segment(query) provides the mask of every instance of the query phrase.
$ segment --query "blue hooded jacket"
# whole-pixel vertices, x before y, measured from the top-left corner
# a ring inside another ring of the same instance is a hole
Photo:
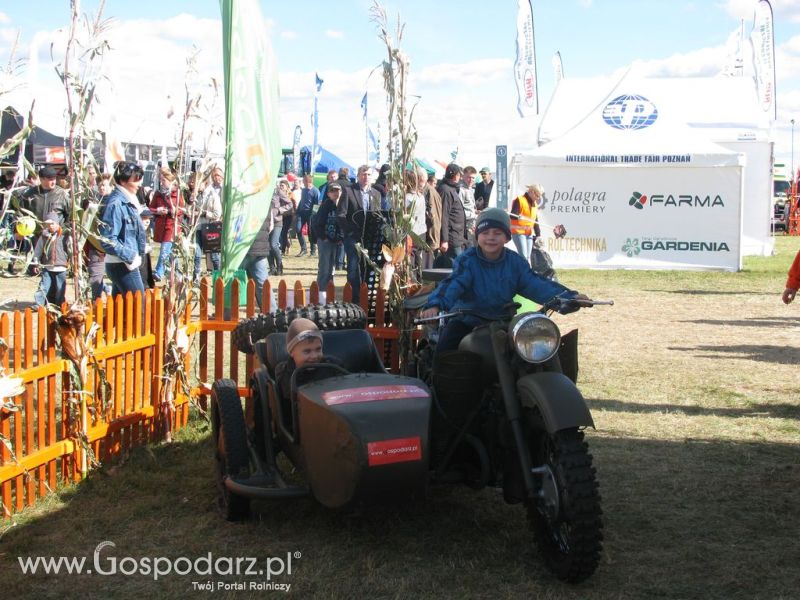
[[[456,309],[473,309],[487,316],[503,317],[508,312],[503,307],[509,304],[517,294],[541,304],[558,295],[568,298],[574,297],[577,293],[556,282],[544,278],[534,273],[525,259],[515,252],[505,249],[497,260],[492,261],[485,258],[479,248],[471,247],[455,259],[451,275],[438,285],[427,301],[426,308],[437,307],[446,312]]]

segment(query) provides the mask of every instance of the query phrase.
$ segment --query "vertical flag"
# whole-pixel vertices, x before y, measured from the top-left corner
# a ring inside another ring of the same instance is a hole
[[[221,0],[226,111],[226,141],[223,204],[222,275],[227,282],[239,266],[268,214],[276,176],[282,155],[279,133],[279,105],[278,72],[268,39],[263,30],[263,20],[258,0]]]
[[[514,71],[518,94],[518,109],[520,116],[524,118],[532,114],[538,114],[538,85],[536,68],[532,0],[518,0],[517,33],[517,54],[514,66]]]
[[[382,164],[381,155],[381,145],[380,140],[381,142],[380,129],[380,122],[378,122],[377,125],[376,149],[376,164]]]
[[[753,49],[755,77],[760,105],[763,111],[772,113],[772,118],[776,119],[775,78],[775,62],[773,16],[772,8],[769,0],[760,0],[756,6],[753,27],[750,35],[750,39]]]
[[[369,163],[370,159],[369,140],[371,133],[369,129],[368,120],[368,116],[367,93],[366,90],[361,102],[362,116],[364,121],[365,129],[365,154],[366,158],[364,162]]]
[[[560,81],[564,78],[564,74],[562,58],[558,50],[553,56],[552,60],[552,64],[554,69],[554,74],[556,82]]]
[[[368,152],[368,158],[367,162],[373,161],[377,162],[379,159],[379,143],[373,131],[370,127],[367,127],[368,137],[369,141]]]
[[[739,27],[730,35],[728,40],[729,50],[726,67],[723,70],[722,74],[728,76],[742,77],[743,73],[743,51],[744,29],[744,20],[741,18]]]
[[[316,165],[319,160],[321,152],[318,149],[318,94],[321,90],[322,85],[324,82],[315,72],[315,84],[314,107],[312,120],[313,126],[313,140],[311,160],[311,167],[310,172],[312,176],[315,173]]]
[[[294,132],[293,143],[293,169],[295,173],[299,175],[300,171],[300,142],[302,134],[302,130],[300,126],[301,125],[297,125]]]

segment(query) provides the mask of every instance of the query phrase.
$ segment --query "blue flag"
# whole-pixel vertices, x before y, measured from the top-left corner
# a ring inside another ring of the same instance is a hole
[[[319,76],[319,75],[315,73],[315,77],[316,89],[317,92],[321,91],[321,87],[324,82]]]
[[[368,113],[367,110],[367,93],[365,92],[360,105],[363,112],[363,118],[366,122]]]

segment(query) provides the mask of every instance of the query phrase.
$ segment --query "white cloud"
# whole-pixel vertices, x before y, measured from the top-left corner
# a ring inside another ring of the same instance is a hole
[[[297,38],[297,33],[293,31],[283,31],[280,33],[280,37],[284,39],[293,40]]]
[[[1,12],[0,13],[0,24],[5,25],[5,24],[9,24],[11,21],[10,17],[5,13]]]
[[[325,36],[331,39],[342,39],[344,38],[344,34],[342,31],[338,30],[326,30],[325,32]]]

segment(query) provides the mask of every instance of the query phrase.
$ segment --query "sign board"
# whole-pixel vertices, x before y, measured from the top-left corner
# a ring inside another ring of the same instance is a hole
[[[498,145],[496,148],[496,176],[495,176],[497,195],[497,207],[507,211],[508,207],[508,174],[507,145]]]

